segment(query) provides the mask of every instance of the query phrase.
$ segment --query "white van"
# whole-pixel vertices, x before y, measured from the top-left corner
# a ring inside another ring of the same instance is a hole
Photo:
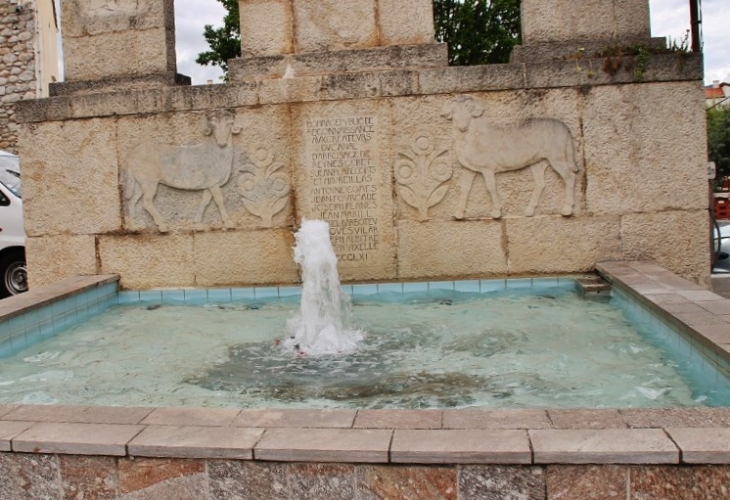
[[[0,298],[25,292],[28,288],[27,274],[25,258],[25,245],[26,237],[23,224],[23,211],[20,184],[20,171],[18,157],[0,150]]]

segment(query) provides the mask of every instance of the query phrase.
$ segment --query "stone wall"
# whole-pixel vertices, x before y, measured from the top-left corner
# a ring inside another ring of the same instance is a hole
[[[38,97],[36,86],[36,67],[34,41],[34,36],[36,29],[35,10],[30,6],[16,11],[18,5],[7,2],[0,2],[0,149],[17,152],[17,133],[18,128],[15,118],[14,103],[23,99],[34,99]]]

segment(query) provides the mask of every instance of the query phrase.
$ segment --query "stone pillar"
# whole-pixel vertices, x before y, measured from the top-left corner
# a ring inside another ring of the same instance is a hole
[[[147,88],[189,82],[189,78],[176,74],[175,34],[174,17],[174,0],[61,0],[62,27],[65,73],[65,83],[52,86],[52,95],[72,94],[135,88]]]
[[[522,46],[516,48],[512,57],[513,62],[526,62],[564,58],[582,49],[589,57],[591,52],[599,52],[610,46],[627,46],[641,44],[660,45],[664,43],[663,39],[651,39],[649,1],[644,0],[530,0],[522,0],[521,5],[522,35]]]
[[[446,48],[434,43],[433,0],[239,0],[241,27],[242,59],[230,61],[231,80],[238,81],[250,79],[282,77],[288,68],[297,76],[377,69],[412,67],[446,66]]]

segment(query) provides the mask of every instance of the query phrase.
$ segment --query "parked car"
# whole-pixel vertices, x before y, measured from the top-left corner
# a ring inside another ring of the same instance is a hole
[[[27,270],[25,256],[25,246],[26,236],[24,230],[19,161],[17,156],[0,150],[0,297],[5,297],[22,293],[28,290]]]

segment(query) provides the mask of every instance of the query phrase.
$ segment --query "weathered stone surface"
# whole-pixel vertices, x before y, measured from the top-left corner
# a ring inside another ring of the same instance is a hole
[[[163,237],[148,235],[102,236],[98,238],[99,257],[103,273],[119,273],[122,277],[120,284],[122,288],[133,289],[148,289],[152,288],[192,286],[195,282],[195,276],[193,254],[193,235],[168,235]]]
[[[207,495],[207,489],[205,474],[205,462],[193,460],[165,459],[120,459],[118,463],[119,479],[119,495],[116,500],[157,500],[164,499],[187,500],[200,500],[202,494]]]
[[[487,463],[504,464],[528,464],[532,461],[530,445],[525,430],[396,430],[391,446],[390,461],[394,463],[449,464],[483,464]]]
[[[583,128],[585,148],[586,174],[589,181],[586,187],[586,209],[593,214],[613,213],[654,212],[668,210],[707,210],[706,151],[704,141],[687,141],[686,138],[706,129],[701,90],[694,82],[668,84],[662,83],[639,85],[593,87],[585,98],[584,124]],[[671,106],[666,105],[666,96],[669,91],[673,97]]]
[[[528,0],[521,4],[522,14],[522,38],[524,44],[565,40],[596,39],[619,40],[626,37],[650,36],[649,14],[649,2],[645,0],[587,0],[578,4],[556,0]]]
[[[629,468],[625,466],[557,466],[547,466],[546,480],[547,484],[547,498],[565,500],[616,500],[626,498],[627,486],[627,481],[629,477]]]
[[[634,260],[647,260],[654,261],[683,277],[709,286],[710,252],[707,251],[709,226],[707,210],[701,211],[671,211],[655,213],[627,215],[621,217],[621,242],[623,258]]]
[[[583,272],[592,270],[596,262],[618,258],[620,254],[620,243],[619,239],[620,229],[618,217],[585,217],[563,218],[556,216],[506,219],[506,238],[509,251],[509,273],[530,274],[550,274],[579,271]]]
[[[141,422],[145,425],[191,426],[212,426],[214,427],[231,425],[239,413],[239,410],[228,408],[187,408],[183,407],[179,408],[172,407],[170,408],[157,408],[147,417]]]
[[[0,422],[0,451],[11,451],[11,440],[16,436],[23,432],[33,425],[33,422]]]
[[[49,92],[51,97],[62,96],[78,96],[112,92],[127,92],[132,91],[137,92],[152,89],[160,89],[174,85],[191,85],[190,77],[171,72],[157,74],[131,77],[119,77],[100,80],[63,82],[50,83]]]
[[[142,426],[128,425],[83,424],[67,423],[38,423],[13,439],[13,450],[21,452],[46,453],[57,453],[87,455],[101,455],[122,456],[126,454],[126,444],[144,428]]]
[[[194,258],[195,285],[202,287],[261,284],[282,284],[299,282],[297,267],[293,259],[292,248],[294,244],[292,232],[283,230],[266,230],[261,231],[201,233],[195,234],[193,246]]]
[[[18,453],[0,453],[0,499],[26,500],[45,499],[60,500],[63,496],[61,485],[58,479],[59,475],[59,466],[56,457],[51,455],[30,455]]]
[[[242,55],[246,57],[257,56],[266,56],[291,53],[294,48],[291,0],[277,0],[269,1],[243,0],[239,2],[241,42]]]
[[[475,466],[460,466],[458,480],[459,500],[546,500],[545,475],[543,469],[536,467]]]
[[[303,500],[318,500],[326,498],[355,498],[355,467],[351,465],[329,464],[291,464],[288,469],[288,478],[291,498],[295,498]]]
[[[112,77],[131,76],[141,76],[158,73],[176,72],[174,32],[163,27],[141,31],[131,31],[104,33],[94,36],[64,39],[64,60],[65,76],[68,81],[99,80]],[[120,57],[108,57],[109,53],[118,54]]]
[[[277,410],[273,409],[244,409],[239,414],[234,424],[239,427],[266,428],[351,428],[356,414],[356,410],[316,410],[294,409]]]
[[[142,432],[129,442],[127,446],[129,454],[135,456],[186,458],[235,459],[253,459],[252,449],[263,433],[263,429],[232,429],[221,427],[165,426],[148,426]]]
[[[550,419],[555,429],[596,429],[619,428],[626,428],[627,426],[618,410],[613,409],[593,410],[587,409],[565,410],[554,410],[550,409],[548,412]]]
[[[26,233],[30,236],[39,236],[65,234],[98,234],[120,229],[118,174],[116,152],[114,146],[116,138],[116,125],[114,120],[92,119],[93,120],[47,123],[23,127],[18,141],[23,167],[23,189]],[[45,147],[37,147],[40,137]]]
[[[290,500],[287,476],[288,465],[271,463],[212,460],[210,460],[207,465],[211,500],[227,500],[231,499],[244,500]]]
[[[461,409],[459,410],[444,410],[443,428],[452,429],[487,429],[491,430],[522,429],[551,429],[550,421],[545,410],[535,409],[495,410],[475,410]]]
[[[682,452],[682,462],[692,464],[726,464],[730,463],[730,429],[719,429],[715,428],[697,429],[670,429],[665,430],[679,447]]]
[[[457,500],[457,469],[453,467],[414,467],[358,466],[356,470],[357,480],[357,499],[364,500]]]
[[[435,34],[434,29],[433,4],[432,0],[377,0],[377,10],[380,40],[383,45],[405,45],[433,43]]]
[[[154,0],[142,3],[134,0],[117,0],[113,1],[95,0],[63,0],[61,7],[61,15],[63,22],[63,31],[64,39],[70,37],[76,38],[105,33],[131,31],[135,30],[142,31],[154,28],[161,28],[174,29],[174,0]]]
[[[359,410],[354,424],[354,428],[408,429],[438,429],[442,427],[443,414],[443,410],[393,410],[382,409],[378,410]]]
[[[305,433],[300,429],[273,429],[266,432],[254,451],[256,460],[273,461],[306,461],[362,463],[387,462],[392,431],[386,430],[340,429],[308,429]]]
[[[89,457],[66,455],[59,455],[58,458],[64,499],[105,500],[116,500],[118,488],[118,476],[116,460],[111,457]]]
[[[46,237],[27,238],[26,243],[26,257],[30,287],[41,287],[50,285],[72,276],[88,274],[96,274],[97,270],[95,240],[94,236],[44,236]]]
[[[630,484],[631,500],[721,500],[727,498],[730,481],[730,467],[691,467],[673,468],[651,467],[631,467]]]
[[[370,47],[377,45],[378,37],[376,22],[376,8],[374,0],[292,0],[296,30],[295,39],[297,51],[306,52],[315,52],[325,50],[336,50],[350,48]]]
[[[721,428],[730,427],[730,409],[724,408],[666,408],[664,409],[624,409],[620,410],[622,416],[631,428]]]
[[[463,278],[505,274],[507,270],[507,261],[503,245],[504,231],[503,223],[498,222],[472,221],[458,222],[435,222],[421,223],[401,220],[398,225],[398,278],[403,279],[420,279],[456,276]]]

